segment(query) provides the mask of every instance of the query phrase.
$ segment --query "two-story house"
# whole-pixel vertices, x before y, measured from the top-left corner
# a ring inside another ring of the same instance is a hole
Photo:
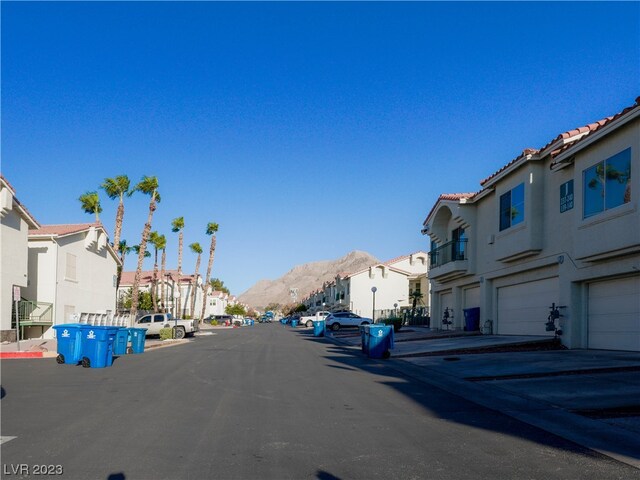
[[[526,149],[515,159],[481,182],[481,190],[473,194],[442,194],[425,219],[422,232],[431,238],[430,276],[432,295],[432,326],[441,325],[446,312],[456,328],[464,327],[464,309],[480,307],[480,324],[498,334],[515,335],[555,335],[559,329],[563,344],[572,348],[593,348],[640,351],[640,214],[638,209],[640,186],[640,107],[638,98],[635,104],[615,115],[560,135],[540,149]],[[552,306],[558,307],[555,328],[547,328]]]
[[[39,228],[39,224],[22,203],[17,199],[15,190],[4,177],[0,175],[0,341],[16,342],[15,317],[16,313],[26,321],[31,321],[37,314],[37,319],[46,325],[52,323],[52,314],[49,306],[39,305],[35,300],[29,301],[25,289],[28,284],[28,235],[29,229]],[[14,290],[18,286],[19,299],[18,304],[18,312],[15,311]]]
[[[25,296],[52,305],[53,317],[53,325],[73,321],[74,315],[84,313],[99,313],[110,314],[115,313],[117,268],[120,263],[119,257],[109,242],[107,232],[101,223],[86,223],[82,224],[44,225],[31,229],[28,235],[28,273],[29,283],[25,290]],[[51,339],[54,333],[51,328],[38,330],[33,325],[29,334]]]

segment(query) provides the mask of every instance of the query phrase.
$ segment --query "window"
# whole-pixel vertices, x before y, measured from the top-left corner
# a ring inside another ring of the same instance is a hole
[[[583,171],[583,219],[630,202],[631,198],[631,149],[629,148]]]
[[[452,247],[452,260],[465,260],[465,250],[467,239],[464,228],[460,227],[452,231],[452,240],[453,238]]]
[[[77,280],[77,256],[70,253],[66,253],[66,258],[65,279],[75,281]]]
[[[141,318],[137,323],[142,324],[147,323],[151,323],[151,316],[145,316]]]
[[[502,231],[524,221],[524,183],[521,183],[510,191],[500,196],[500,224],[499,229]]]
[[[159,323],[164,321],[164,315],[154,315],[154,323]]]

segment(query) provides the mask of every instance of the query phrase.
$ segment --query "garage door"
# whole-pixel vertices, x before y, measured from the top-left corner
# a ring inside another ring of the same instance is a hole
[[[558,277],[546,279],[498,288],[498,308],[497,333],[507,335],[548,335],[553,336],[555,332],[546,332],[545,325],[550,311],[549,307],[554,303],[558,306]]]
[[[470,288],[464,290],[464,308],[469,308],[480,307],[480,286],[476,287]]]
[[[640,276],[621,279],[611,280],[591,283],[588,287],[588,348],[599,349],[640,351]]]

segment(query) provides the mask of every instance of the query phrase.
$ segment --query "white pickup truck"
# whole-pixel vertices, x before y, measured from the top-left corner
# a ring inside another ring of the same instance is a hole
[[[313,321],[319,320],[323,320],[332,312],[324,311],[320,311],[310,316],[302,316],[299,321],[299,325],[303,325],[307,327],[313,327]]]
[[[134,328],[147,328],[146,336],[155,335],[159,335],[162,328],[174,328],[174,338],[181,339],[188,335],[193,335],[198,328],[196,320],[190,320],[174,319],[172,315],[168,313],[156,313],[152,314],[148,314],[141,317],[134,323]]]

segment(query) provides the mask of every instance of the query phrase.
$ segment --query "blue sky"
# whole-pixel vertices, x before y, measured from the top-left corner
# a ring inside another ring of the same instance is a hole
[[[2,2],[2,172],[16,189],[19,198],[42,224],[87,222],[93,219],[81,211],[77,197],[113,175],[126,174],[135,182],[145,175],[157,175],[163,200],[154,216],[153,228],[168,236],[168,264],[176,268],[178,238],[169,230],[172,218],[185,216],[185,243],[200,242],[208,252],[207,221],[220,223],[214,273],[238,295],[262,278],[277,278],[299,263],[337,258],[357,248],[384,260],[429,247],[420,225],[440,193],[478,191],[480,181],[517,156],[526,147],[540,147],[560,133],[610,115],[632,104],[640,92],[640,3],[552,2],[528,3],[380,3],[120,2],[110,3]],[[136,195],[127,200],[123,236],[130,244],[138,243],[147,212],[148,198]],[[112,235],[116,205],[101,192],[104,211],[100,218]],[[183,269],[192,272],[196,259],[187,252]],[[135,269],[135,259],[130,255],[124,268]]]

